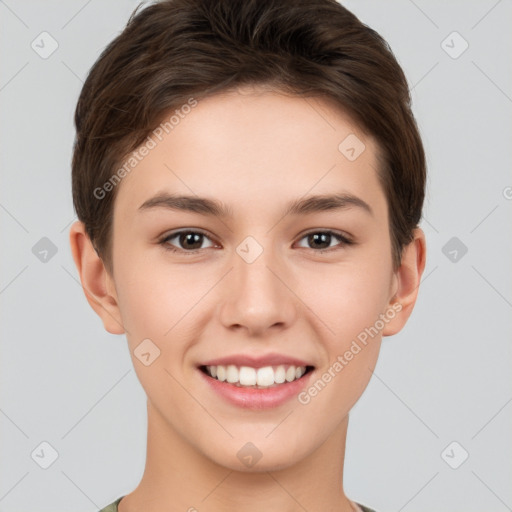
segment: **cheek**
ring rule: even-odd
[[[141,261],[134,261],[119,269],[119,280],[121,284],[118,288],[119,307],[127,330],[133,335],[148,337],[153,337],[164,340],[171,336],[173,327],[183,319],[185,321],[189,314],[201,299],[207,289],[212,276],[199,276],[193,271],[180,269],[176,266],[158,264]]]
[[[316,378],[300,398],[300,403],[306,404],[313,416],[324,415],[327,409],[330,415],[327,421],[332,429],[348,411],[353,407],[368,385],[380,351],[381,335],[380,315],[385,311],[389,281],[387,267],[370,267],[363,265],[330,272],[328,276],[317,276],[315,288],[305,286],[309,299],[304,300],[319,319],[321,347],[325,354],[324,363],[318,370]]]
[[[129,269],[127,265],[124,272],[119,271],[119,282],[123,283],[118,288],[118,300],[132,360],[138,379],[148,396],[156,403],[165,403],[170,396],[180,397],[180,387],[172,376],[176,375],[175,368],[182,364],[189,340],[182,330],[187,322],[194,318],[194,312],[192,299],[197,296],[188,284],[184,274],[175,270],[171,273],[164,268],[132,261]],[[150,356],[144,359],[146,353]]]
[[[387,292],[390,285],[390,277],[385,266],[378,265],[373,267],[365,265],[358,266],[351,265],[344,267],[332,267],[326,270],[308,274],[302,283],[304,301],[318,317],[326,329],[328,339],[332,340],[335,347],[339,343],[344,344],[366,328],[374,324],[384,310],[387,303]]]

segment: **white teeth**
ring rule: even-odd
[[[240,367],[239,376],[239,383],[244,386],[255,385],[257,381],[257,373],[255,369],[247,366],[242,366],[244,367]]]
[[[297,367],[292,365],[291,366],[279,365],[275,367],[269,366],[258,368],[244,366],[238,367],[234,365],[220,365],[214,366],[206,366],[206,371],[212,377],[222,382],[225,381],[238,386],[255,387],[267,387],[287,382],[291,382],[303,376],[306,371],[306,366],[301,366]]]
[[[274,369],[270,366],[265,367],[257,369],[257,384],[260,386],[270,386],[274,384]]]
[[[278,384],[284,383],[285,381],[286,374],[285,369],[283,365],[279,365],[281,366],[278,366],[274,373],[274,382]]]
[[[285,377],[287,382],[291,382],[291,381],[295,380],[295,372],[296,370],[294,366],[290,366],[286,371]]]
[[[239,381],[239,373],[238,368],[234,365],[228,365],[226,369],[226,379],[228,383],[235,383]]]
[[[226,370],[224,366],[220,366],[214,367],[211,366],[210,368],[216,368],[216,378],[221,382],[226,380]],[[210,372],[211,376],[213,377],[213,372]]]

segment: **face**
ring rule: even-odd
[[[291,97],[263,90],[243,89],[200,100],[165,136],[153,137],[156,144],[120,184],[114,208],[113,231],[113,287],[137,375],[147,395],[151,418],[216,464],[242,471],[248,467],[243,456],[261,453],[258,470],[282,468],[303,459],[339,432],[348,412],[366,388],[378,356],[383,331],[396,311],[392,306],[397,283],[393,270],[386,198],[377,177],[376,144],[345,115],[319,99]],[[216,378],[205,374],[205,367],[215,374]]]

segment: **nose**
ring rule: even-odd
[[[288,283],[291,279],[285,265],[274,256],[270,250],[265,249],[255,261],[250,262],[235,252],[233,256],[233,269],[228,275],[223,284],[221,304],[219,311],[221,323],[230,330],[245,330],[248,336],[263,336],[270,330],[282,330],[288,328],[295,320],[297,316],[297,305],[299,301]]]

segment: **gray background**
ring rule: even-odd
[[[345,488],[349,497],[382,511],[512,511],[512,381],[511,376],[512,288],[511,284],[512,140],[512,2],[508,0],[455,1],[397,0],[349,1],[343,3],[387,39],[406,73],[412,89],[414,108],[428,154],[429,180],[423,222],[428,244],[428,262],[415,311],[403,332],[385,340],[373,380],[351,413],[345,468]],[[86,301],[68,246],[68,229],[75,218],[71,200],[70,161],[74,134],[72,115],[84,77],[104,46],[123,28],[137,1],[55,1],[0,0],[1,73],[0,77],[1,155],[0,223],[2,235],[0,301],[2,352],[0,372],[1,410],[0,511],[95,511],[136,487],[144,468],[146,435],[145,396],[133,370],[124,336],[109,335]],[[56,51],[44,60],[30,45],[45,30],[59,43]],[[42,442],[50,443],[59,456],[47,470],[40,467],[51,454]]]

